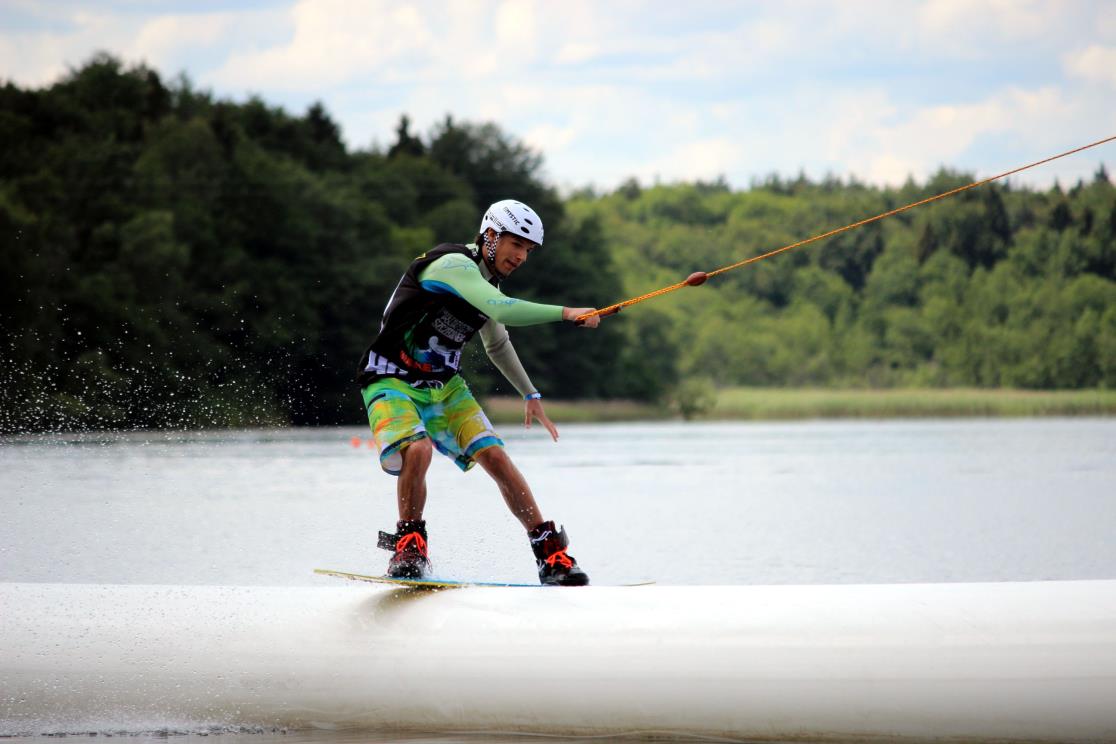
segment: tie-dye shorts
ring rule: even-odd
[[[402,466],[402,450],[413,441],[429,436],[437,450],[454,460],[461,470],[466,471],[475,464],[474,455],[485,448],[504,444],[495,433],[491,424],[462,377],[457,374],[441,388],[416,388],[397,378],[383,378],[363,388],[361,392],[383,471],[398,476]]]

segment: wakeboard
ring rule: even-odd
[[[398,578],[386,576],[365,575],[326,569],[316,568],[313,572],[320,575],[333,576],[350,580],[393,585],[421,589],[438,589],[476,587],[508,587],[539,588],[541,584],[535,583],[531,584],[510,582],[472,581],[441,579],[437,578],[425,579],[416,579]],[[654,584],[654,581],[648,581],[621,585],[618,586],[641,586]]]

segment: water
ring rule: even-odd
[[[509,452],[530,481],[545,515],[567,525],[574,554],[598,584],[650,579],[673,584],[860,583],[1116,578],[1116,419],[1038,419],[864,422],[566,425],[557,445],[540,431],[504,427]],[[373,449],[350,446],[359,429],[313,429],[261,432],[111,435],[4,440],[0,450],[0,582],[310,585],[332,580],[311,574],[313,567],[380,573],[388,555],[374,547],[375,532],[395,524],[394,479],[378,470]],[[526,540],[489,478],[478,468],[465,475],[440,457],[431,468],[427,517],[437,573],[454,578],[532,581],[534,568]]]
[[[503,427],[509,452],[528,478],[546,515],[568,526],[573,553],[601,585],[649,578],[665,584],[781,584],[992,581],[1116,578],[1116,418],[929,421],[598,425],[564,426],[557,445],[542,432]],[[380,574],[388,556],[374,547],[376,530],[393,527],[395,480],[379,471],[372,449],[350,445],[361,429],[27,437],[0,441],[0,582],[268,585],[327,585],[338,580],[312,575],[314,566]],[[482,470],[461,474],[447,459],[437,458],[432,468],[427,516],[437,572],[447,577],[530,582],[534,565],[524,535]],[[410,737],[370,732],[218,732],[228,744],[340,744],[402,740],[432,742],[526,741],[489,735]],[[153,737],[182,732],[170,726]]]

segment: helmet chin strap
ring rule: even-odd
[[[483,255],[486,263],[489,269],[497,279],[502,280],[507,277],[496,268],[495,260],[496,258],[496,248],[497,238],[493,238],[487,230],[484,237],[484,251]]]

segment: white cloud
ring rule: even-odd
[[[937,36],[957,38],[959,34],[967,40],[974,35],[995,38],[1026,39],[1048,33],[1058,20],[1066,16],[1066,2],[1062,0],[930,0],[920,6],[918,13],[919,27]]]
[[[574,126],[561,127],[550,124],[541,124],[526,132],[523,139],[526,144],[538,151],[553,154],[566,148],[579,134],[578,128]]]
[[[612,170],[602,184],[612,186],[630,174],[667,181],[725,175],[734,183],[745,186],[751,178],[773,172],[792,174],[802,170],[815,179],[830,174],[897,186],[910,175],[922,180],[944,165],[986,177],[1093,140],[1116,129],[1116,110],[1102,99],[1073,97],[1052,86],[1031,89],[1009,87],[971,103],[922,106],[899,103],[883,89],[862,90],[802,89],[792,100],[779,93],[747,103],[725,100],[698,111],[697,121],[735,122],[735,127],[726,131],[720,123],[712,128],[723,133],[710,136],[679,120],[664,119],[663,131],[640,142],[640,151],[655,156],[626,163],[627,170]],[[1022,182],[1047,184],[1059,177],[1064,183],[1090,174],[1106,150],[1101,150],[1049,164],[1015,178]],[[638,120],[660,104],[644,99],[631,113]],[[563,152],[574,158],[578,149],[574,141]],[[590,166],[600,172],[608,162]],[[769,113],[781,106],[777,118]]]
[[[535,5],[517,0],[504,0],[497,8],[495,15],[495,40],[500,46],[502,52],[508,54],[518,63],[530,62],[534,57],[538,40],[536,22]],[[484,40],[478,40],[483,46]]]
[[[69,67],[78,65],[97,51],[117,49],[128,40],[130,29],[120,27],[105,18],[80,10],[63,9],[53,18],[55,29],[0,34],[0,67],[3,77],[25,85],[37,87],[51,84],[63,75]]]
[[[83,6],[71,8],[62,3],[51,15],[38,8],[49,29],[0,34],[0,68],[12,79],[24,85],[45,86],[57,81],[69,67],[79,66],[96,52],[105,51],[120,57],[127,64],[145,62],[171,75],[179,72],[183,56],[205,54],[221,43],[250,43],[250,37],[244,30],[268,27],[266,11],[248,11],[194,14],[170,14],[151,17],[135,14],[118,14],[91,12]]]
[[[144,24],[125,52],[126,56],[146,59],[155,63],[162,63],[172,50],[205,48],[212,46],[226,37],[233,27],[235,18],[229,13],[213,13],[194,15],[169,15],[156,18]]]
[[[286,43],[261,49],[236,50],[209,79],[220,85],[240,90],[279,90],[312,91],[341,84],[374,70],[382,70],[388,79],[398,78],[398,72],[390,66],[432,45],[435,40],[426,20],[415,6],[382,0],[351,2],[347,0],[301,0],[290,10],[291,36]]]
[[[874,93],[861,107],[854,95],[845,102],[845,110],[875,111],[878,117],[839,116],[832,124],[843,136],[843,151],[826,153],[851,165],[850,171],[872,182],[900,184],[909,174],[922,179],[944,164],[971,171],[984,178],[1045,156],[1098,139],[1116,124],[1116,112],[1103,101],[1069,96],[1054,85],[1032,89],[1010,87],[971,103],[902,108]],[[1068,160],[1031,171],[1021,180],[1047,183],[1060,174],[1077,174],[1081,167],[1094,168],[1098,152],[1079,161]]]
[[[922,175],[926,172],[925,163],[918,159],[889,153],[877,153],[870,156],[856,175],[862,179],[873,183],[897,185],[902,183],[909,177],[916,174]]]
[[[183,70],[221,97],[258,93],[273,104],[301,108],[311,96],[323,100],[352,146],[390,143],[399,114],[409,114],[415,130],[424,132],[450,112],[458,120],[491,121],[546,154],[548,171],[563,184],[612,186],[632,174],[669,180],[726,176],[738,186],[769,172],[850,175],[891,184],[947,164],[982,173],[1116,131],[1116,102],[1108,93],[1116,82],[1116,4],[1045,0],[939,0],[899,5],[882,0],[741,4],[689,0],[682,6],[643,0],[536,2],[529,0],[299,0],[265,10],[161,13],[157,10],[88,10],[88,3],[35,4],[19,3],[24,30],[0,31],[0,71],[22,84],[45,84],[98,49],[107,49],[132,62],[144,59],[169,76]]]
[[[564,43],[560,46],[554,58],[555,62],[562,65],[584,63],[600,56],[603,51],[602,45],[578,41]]]
[[[724,137],[717,137],[681,142],[661,157],[653,159],[639,167],[635,172],[644,181],[658,178],[669,181],[711,180],[726,173],[727,167],[739,161],[745,151],[743,144],[736,140]]]
[[[24,36],[20,38],[6,37],[0,39],[0,81],[15,81],[25,86],[40,87],[54,81],[64,73],[65,65],[54,51],[57,47],[51,44],[49,39]]]
[[[1069,74],[1089,80],[1104,82],[1116,87],[1116,46],[1106,46],[1096,44],[1069,54],[1065,56],[1065,68]]]

